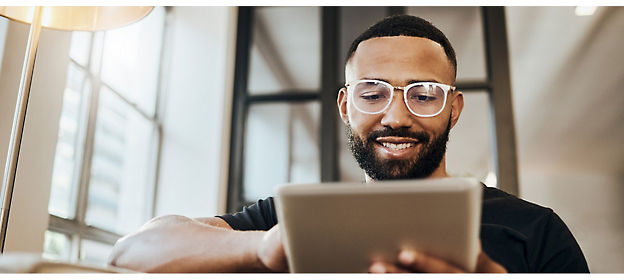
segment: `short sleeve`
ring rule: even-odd
[[[260,199],[255,203],[247,207],[244,207],[242,211],[234,214],[225,214],[218,217],[224,220],[235,230],[247,231],[248,230],[258,230],[267,231],[277,224],[277,219],[273,199],[274,198],[270,197],[264,200]]]
[[[569,273],[574,272],[590,272],[587,263],[580,247],[568,228],[558,215],[550,210],[550,215],[545,229],[541,246],[537,259],[542,259],[537,263],[540,267],[536,267],[536,271],[543,272]]]

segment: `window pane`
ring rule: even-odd
[[[485,65],[485,54],[483,30],[481,11],[480,7],[448,7],[407,7],[406,13],[410,15],[419,16],[430,22],[441,30],[447,37],[451,43],[456,53],[458,66],[457,73],[457,81],[484,81],[487,77]]]
[[[73,218],[75,213],[77,188],[79,183],[85,136],[85,129],[87,118],[87,110],[90,93],[90,84],[85,72],[80,69],[73,63],[69,63],[66,86],[63,98],[63,105],[59,125],[59,131],[55,156],[49,205],[48,209],[50,214],[65,218]]]
[[[248,88],[249,94],[268,94],[294,90],[309,91],[315,91],[320,89],[321,40],[320,7],[261,7],[255,9],[252,39],[250,50],[249,81]]]
[[[81,240],[80,260],[82,261],[98,265],[104,265],[107,263],[108,257],[112,251],[113,247],[112,245],[107,244],[86,239]]]
[[[79,64],[86,67],[89,61],[89,57],[91,48],[91,44],[92,32],[75,31],[72,34],[70,49],[70,58]]]
[[[101,76],[103,82],[122,95],[131,102],[136,104],[139,108],[151,116],[154,114],[158,80],[165,11],[163,7],[155,7],[153,11],[145,18],[138,22],[125,27],[111,30],[106,32],[104,41]]]
[[[243,188],[245,200],[252,201],[272,195],[272,190],[276,185],[291,182],[295,183],[314,182],[320,182],[319,135],[320,102],[310,102],[306,103],[283,103],[250,105],[246,128]]]
[[[345,67],[344,62],[346,59],[347,53],[353,41],[368,28],[388,15],[388,7],[370,6],[361,7],[353,6],[340,7],[340,42],[339,40],[340,48],[338,68],[339,81],[342,83],[346,82],[344,77]]]
[[[51,231],[46,231],[44,237],[44,247],[42,257],[46,259],[64,261],[70,261],[70,248],[71,244],[69,236],[64,234]]]
[[[118,233],[123,235],[137,229],[151,217],[152,193],[151,183],[149,179],[152,175],[153,165],[152,152],[154,145],[155,127],[152,123],[126,103],[109,89],[103,87],[100,93],[90,178],[86,223],[98,227]]]
[[[491,139],[492,134],[489,96],[487,92],[464,92],[464,107],[458,122],[451,131],[447,151],[446,161],[447,165],[447,171],[451,176],[458,177],[473,177],[485,183],[490,186],[496,186],[496,177],[495,173]]]

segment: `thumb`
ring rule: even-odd
[[[277,271],[284,272],[288,271],[288,265],[283,244],[280,229],[278,224],[265,233],[258,253],[260,259],[267,268],[273,271]]]

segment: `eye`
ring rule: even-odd
[[[428,92],[422,91],[418,92],[411,92],[408,97],[409,100],[412,101],[420,103],[427,103],[435,101],[438,98],[434,95],[432,95]]]
[[[380,93],[382,92],[376,91],[369,91],[361,94],[360,97],[362,99],[370,101],[376,101],[387,98],[386,97],[385,94]]]
[[[380,98],[381,98],[381,96],[380,92],[374,91],[368,91],[370,92],[365,92],[361,94],[361,98],[363,99],[370,100],[376,100]]]
[[[417,101],[420,102],[432,102],[436,100],[437,98],[433,96],[423,95],[414,95],[416,96],[412,96],[412,99]]]
[[[408,93],[408,100],[415,103],[422,104],[429,104],[436,103],[439,98],[443,96],[443,90],[439,87],[434,85],[428,84],[419,84],[409,89]]]

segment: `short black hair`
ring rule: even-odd
[[[362,42],[372,38],[398,36],[406,36],[427,38],[440,44],[444,49],[446,55],[453,67],[456,77],[457,71],[457,62],[455,52],[450,42],[442,31],[429,22],[419,17],[407,15],[394,15],[385,18],[370,27],[354,40],[349,49],[345,63],[348,63],[353,56],[359,44]]]

